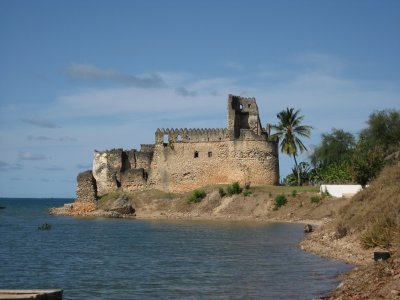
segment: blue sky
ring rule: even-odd
[[[299,108],[305,116],[304,123],[314,127],[312,138],[303,142],[310,148],[319,143],[321,133],[339,127],[355,134],[363,128],[368,117],[373,111],[389,108],[400,109],[400,1],[143,1],[4,1],[0,2],[0,197],[74,197],[76,174],[90,168],[94,149],[138,148],[141,143],[153,143],[156,128],[222,128],[226,126],[226,101],[229,93],[257,98],[262,123],[276,123],[276,113],[287,107]],[[292,159],[281,156],[281,175],[287,175],[292,165]]]

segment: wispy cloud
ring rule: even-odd
[[[46,155],[38,153],[24,152],[20,152],[19,155],[19,160],[43,160],[47,158]]]
[[[18,170],[22,169],[22,165],[18,163],[14,164],[11,164],[7,162],[1,161],[0,162],[0,171],[7,171],[14,170]]]
[[[21,121],[28,124],[40,127],[49,128],[59,128],[60,126],[56,125],[58,124],[53,123],[48,120],[44,118],[38,117],[34,117],[30,118],[22,118]]]
[[[118,71],[110,69],[104,69],[97,67],[93,65],[83,64],[77,64],[75,63],[68,66],[66,70],[66,73],[70,78],[77,79],[99,81],[111,81],[121,83],[126,85],[139,87],[142,88],[156,88],[165,86],[165,82],[161,76],[155,73],[145,76],[140,76],[124,74]]]
[[[180,87],[175,90],[175,91],[177,94],[185,97],[190,96],[190,97],[194,97],[198,95],[198,92],[193,90],[190,91],[184,87]]]
[[[54,138],[56,137],[40,136],[35,136],[29,135],[28,137],[27,135],[27,140],[32,141],[39,141],[41,142],[46,141],[50,141],[67,142],[74,142],[78,141],[78,139],[71,137],[66,136],[64,137],[60,137]]]

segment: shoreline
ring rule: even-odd
[[[176,195],[172,197],[155,199],[151,193],[130,195],[129,202],[134,208],[134,212],[129,215],[110,210],[118,199],[112,199],[100,202],[102,209],[89,207],[88,211],[81,210],[73,211],[74,204],[69,204],[61,208],[50,209],[50,214],[83,218],[118,218],[154,221],[191,221],[226,222],[249,222],[263,224],[271,223],[312,224],[313,232],[307,233],[297,246],[300,250],[328,259],[342,262],[352,265],[352,271],[338,275],[340,284],[320,299],[375,299],[368,296],[368,290],[374,289],[376,295],[381,295],[375,291],[380,289],[381,282],[373,282],[375,277],[379,278],[383,268],[388,268],[387,263],[376,264],[373,259],[373,253],[376,249],[363,250],[356,234],[351,234],[338,238],[335,222],[341,209],[350,203],[351,199],[341,198],[326,198],[316,204],[309,200],[318,193],[303,192],[294,196],[287,195],[288,203],[277,210],[273,209],[274,194],[254,190],[252,196],[235,195],[228,197],[220,197],[216,191],[208,191],[207,196],[201,202],[188,204],[187,199],[187,194]],[[393,260],[388,277],[390,290],[382,292],[385,299],[400,299],[400,264],[400,260]],[[397,279],[399,286],[395,286]],[[363,277],[369,280],[362,281]],[[394,278],[391,274],[398,276]]]

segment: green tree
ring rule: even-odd
[[[294,111],[294,108],[288,108],[285,110],[283,110],[276,115],[279,121],[277,125],[272,125],[272,128],[277,131],[272,135],[281,139],[280,144],[280,148],[281,152],[288,155],[293,156],[294,161],[297,172],[298,185],[301,185],[301,179],[296,157],[300,150],[300,154],[301,153],[307,150],[307,149],[299,137],[303,137],[310,138],[311,131],[312,127],[307,125],[300,125],[304,118],[304,116],[300,115],[299,116],[300,110]]]
[[[389,110],[385,110],[377,111],[371,114],[367,122],[368,127],[362,130],[360,134],[360,139],[370,147],[379,146],[387,155],[394,151],[399,149],[400,145],[400,110],[387,109]]]
[[[310,160],[314,167],[322,168],[331,164],[335,164],[340,165],[351,160],[353,150],[356,144],[355,137],[351,133],[343,131],[342,129],[337,129],[333,128],[331,133],[323,133],[321,136],[321,144],[315,148],[310,156]]]
[[[372,147],[364,137],[360,137],[360,139],[355,149],[352,161],[350,165],[350,172],[353,179],[355,181],[363,186],[364,186],[372,179],[376,177],[384,165],[384,161],[385,153],[383,148],[379,145],[373,145]]]
[[[384,159],[387,155],[399,150],[400,148],[400,110],[383,110],[372,113],[367,121],[368,127],[362,130],[360,133],[359,139],[354,151],[350,166],[350,172],[354,181],[358,182],[360,184],[365,185],[372,179],[376,177],[384,165],[385,164]]]

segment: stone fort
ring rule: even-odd
[[[116,149],[105,151],[95,151],[92,170],[80,173],[77,179],[77,201],[94,201],[99,196],[115,191],[132,191],[153,188],[173,192],[181,192],[212,184],[225,184],[237,181],[254,185],[274,185],[279,183],[278,141],[269,139],[269,125],[263,128],[260,121],[258,107],[255,99],[229,95],[227,106],[227,127],[219,129],[157,129],[155,133],[155,144],[142,144],[139,152],[135,149],[130,150]]]

